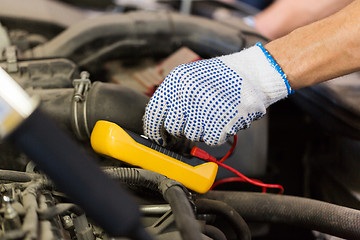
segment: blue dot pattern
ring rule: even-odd
[[[186,64],[180,65],[171,72],[153,95],[146,109],[144,120],[144,132],[151,139],[161,144],[161,135],[163,126],[170,134],[177,136],[184,136],[193,141],[203,141],[209,145],[217,145],[225,142],[227,138],[235,134],[241,129],[249,127],[251,122],[262,117],[265,110],[252,113],[240,111],[241,107],[241,92],[243,80],[236,72],[231,69],[218,58],[208,59]]]

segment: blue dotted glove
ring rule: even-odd
[[[175,136],[183,136],[194,141],[203,141],[209,145],[219,145],[225,142],[228,137],[236,134],[239,130],[249,127],[251,122],[262,117],[266,112],[266,108],[271,104],[285,97],[292,92],[285,75],[279,66],[259,42],[254,46],[237,53],[207,60],[203,60],[178,66],[167,77],[154,94],[147,107],[144,118],[144,133],[151,139],[162,145],[166,145],[162,139],[163,129]]]

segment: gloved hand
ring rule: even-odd
[[[164,127],[166,131],[175,136],[183,136],[194,141],[203,141],[209,145],[219,145],[225,142],[227,138],[235,134],[241,129],[249,127],[251,122],[264,116],[267,107],[273,103],[285,97],[293,91],[280,67],[261,44],[257,43],[256,45],[237,53],[207,60],[203,60],[178,66],[167,77],[154,94],[147,106],[144,118],[144,133],[151,139],[161,145],[165,145],[162,136]]]

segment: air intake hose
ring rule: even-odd
[[[99,82],[94,82],[88,90],[80,101],[75,101],[74,88],[34,90],[33,94],[41,97],[41,105],[42,109],[61,125],[66,128],[73,131],[81,139],[88,139],[92,130],[98,120],[105,120],[113,122],[128,130],[142,135],[142,120],[147,102],[148,102],[148,97],[128,88],[116,84]]]
[[[263,222],[288,224],[318,231],[346,239],[360,239],[360,211],[320,201],[299,197],[257,193],[224,191],[211,191],[201,197],[222,201],[233,207],[248,222]]]

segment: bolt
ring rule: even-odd
[[[80,74],[80,78],[84,80],[87,79],[89,79],[90,75],[89,72],[85,71],[82,71]]]

